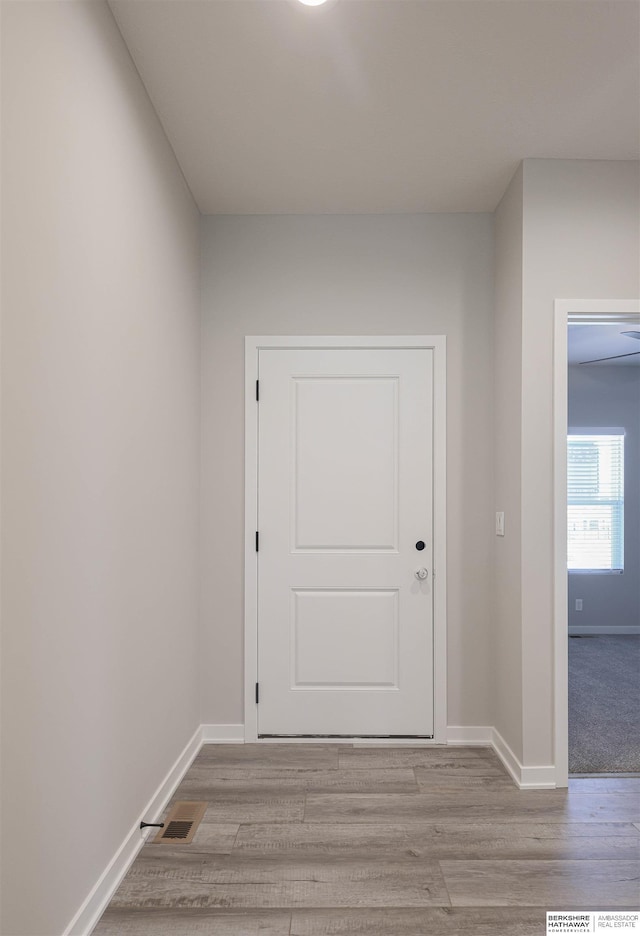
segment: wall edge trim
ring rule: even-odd
[[[490,726],[447,726],[447,745],[454,746],[490,746],[492,743],[492,736],[493,728]]]
[[[555,789],[557,785],[556,780],[556,770],[555,765],[542,765],[526,766],[522,764],[498,730],[494,727],[492,731],[492,739],[491,743],[493,748],[519,789]]]
[[[220,743],[229,743],[244,744],[245,740],[244,733],[244,724],[203,724],[201,727],[203,744]]]
[[[146,840],[146,836],[140,829],[140,821],[156,821],[202,746],[202,726],[199,725],[151,797],[135,823],[64,931],[63,936],[88,936],[96,925]]]

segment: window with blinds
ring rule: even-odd
[[[568,566],[569,571],[601,571],[622,572],[624,567],[624,431],[620,429],[571,430],[568,439]]]

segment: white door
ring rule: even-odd
[[[432,461],[433,433],[432,350],[424,349],[268,349],[259,351],[258,514],[258,735],[433,736],[433,496]]]

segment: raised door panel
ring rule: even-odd
[[[398,686],[398,591],[387,589],[292,589],[291,628],[291,688],[340,689],[360,689],[371,688],[396,690]]]
[[[397,551],[398,518],[398,450],[397,377],[338,377],[306,378],[292,378],[291,435],[292,478],[291,537],[293,551]]]

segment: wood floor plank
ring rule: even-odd
[[[528,906],[585,908],[636,907],[638,902],[640,874],[640,861],[604,861],[592,860],[540,861],[536,860],[520,861],[459,861],[441,861],[442,870],[453,906]]]
[[[94,933],[102,936],[286,936],[354,936],[543,936],[545,908],[567,906],[599,909],[632,907],[638,887],[636,859],[640,848],[640,793],[635,778],[572,778],[570,790],[517,791],[493,750],[486,748],[343,746],[332,744],[263,744],[255,745],[205,745],[172,799],[205,799],[208,809],[191,846],[145,844]],[[456,907],[452,907],[447,885],[450,881]]]
[[[291,936],[372,936],[542,936],[545,932],[545,911],[538,908],[475,908],[471,910],[463,908],[389,909],[294,910],[292,914]]]
[[[495,758],[462,758],[454,760],[447,760],[443,758],[427,765],[420,765],[413,768],[417,778],[427,780],[431,777],[435,779],[441,776],[454,778],[475,777],[506,777],[511,779],[503,765]]]
[[[328,792],[402,792],[409,793],[418,791],[417,781],[413,770],[409,768],[369,770],[337,770],[268,768],[257,770],[250,768],[222,768],[199,765],[191,768],[181,787],[181,795],[196,799],[209,799],[220,792],[253,793],[261,794],[275,790],[283,793]]]
[[[221,823],[228,824],[254,822],[298,822],[303,820],[305,799],[304,794],[278,795],[275,791],[262,794],[258,792],[248,793],[230,791],[217,793],[215,799],[206,798],[208,805],[203,821],[205,823]],[[191,797],[191,793],[186,798],[182,785],[170,802]]]
[[[518,790],[517,786],[508,774],[486,775],[463,774],[457,771],[436,770],[416,768],[415,772],[419,791],[423,793],[450,792],[463,792],[475,790]]]
[[[194,766],[209,765],[232,767],[246,767],[256,770],[269,769],[276,767],[295,769],[338,769],[338,745],[301,744],[204,744],[194,761]]]
[[[555,823],[449,823],[425,825],[405,824],[305,823],[296,826],[259,824],[241,826],[235,841],[234,854],[287,858],[324,859],[364,858],[379,854],[391,858],[418,857],[424,859],[589,859],[640,859],[640,836],[632,824],[582,823],[567,824]]]
[[[161,849],[143,849],[112,900],[111,907],[170,908],[212,907],[255,908],[336,907],[363,906],[377,907],[394,906],[449,906],[449,899],[438,861],[381,859],[366,860],[303,860],[287,861],[239,856],[206,856],[196,853],[162,855]]]
[[[607,778],[600,777],[596,778],[569,778],[569,791],[575,793],[597,793],[608,792],[612,793],[616,792],[623,793],[640,793],[640,777],[631,777],[627,778],[615,777]]]
[[[210,854],[230,854],[233,849],[237,834],[240,827],[239,823],[215,823],[202,821],[198,827],[191,842],[187,845],[160,843],[154,841],[156,835],[151,835],[143,848],[153,848],[160,847],[165,850],[174,847],[180,850],[188,848],[192,851],[203,851]]]
[[[377,769],[397,767],[426,767],[440,765],[454,766],[460,760],[482,761],[499,765],[500,761],[493,750],[487,747],[461,748],[444,746],[440,747],[421,747],[417,748],[405,747],[400,748],[380,747],[376,748],[364,747],[339,749],[339,768],[364,769]]]
[[[246,911],[230,911],[211,909],[167,910],[144,910],[109,907],[93,932],[93,936],[213,936],[290,936],[291,911],[274,910]]]
[[[513,822],[533,821],[538,822],[582,822],[589,821],[612,822],[629,822],[640,821],[640,798],[634,794],[570,794],[561,790],[528,791],[508,790],[490,791],[474,790],[462,795],[458,793],[382,794],[363,795],[311,794],[306,797],[305,822],[353,822],[400,823],[413,822],[432,823],[437,820]]]

